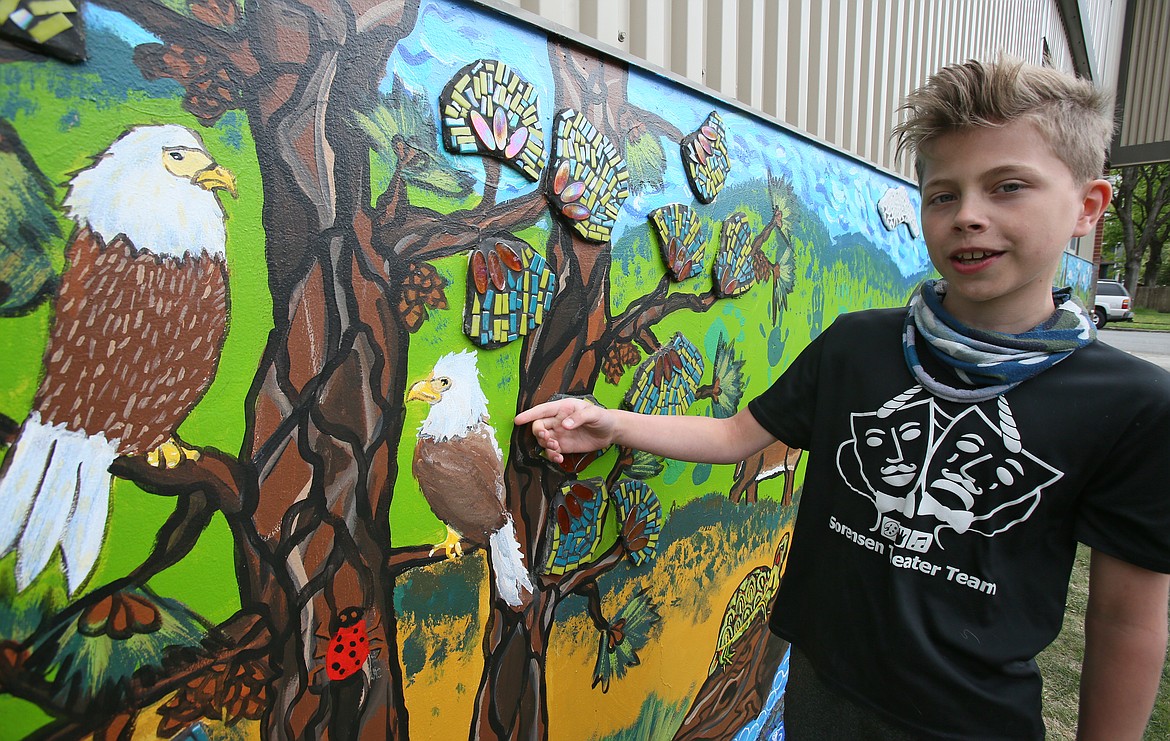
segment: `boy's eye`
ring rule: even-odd
[[[936,204],[948,203],[955,199],[951,193],[941,193],[930,197],[927,203]]]
[[[1000,186],[1000,191],[1010,193],[1019,191],[1023,187],[1021,183],[1015,182],[1011,182],[1009,183],[1005,183]]]

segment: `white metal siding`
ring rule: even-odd
[[[1166,48],[1170,42],[1170,3],[1163,0],[1134,0],[1133,7],[1132,37],[1128,48],[1124,50],[1127,56],[1128,72],[1127,88],[1123,108],[1123,121],[1118,141],[1120,161],[1126,163],[1163,160],[1170,156],[1170,55]]]
[[[909,162],[896,169],[888,139],[901,98],[939,67],[971,58],[992,59],[1001,51],[1040,64],[1045,40],[1055,67],[1071,71],[1074,64],[1056,0],[498,0],[524,9],[687,78],[884,167],[912,175]],[[1125,0],[1079,0],[1094,70],[1104,70],[1105,83],[1111,86],[1116,78],[1120,20]],[[1169,14],[1168,2],[1148,2]]]

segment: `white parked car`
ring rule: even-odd
[[[1108,321],[1132,321],[1134,314],[1132,307],[1132,301],[1124,285],[1116,281],[1098,280],[1097,285],[1096,297],[1092,312],[1094,320],[1098,329],[1103,328]]]

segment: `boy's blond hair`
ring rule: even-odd
[[[922,173],[921,148],[939,135],[973,127],[998,127],[1023,119],[1034,123],[1051,146],[1053,153],[1066,164],[1078,182],[1085,182],[1102,176],[1114,129],[1112,96],[1091,83],[1052,69],[1029,64],[1018,59],[1002,56],[995,63],[973,60],[943,68],[908,96],[899,110],[908,114],[893,130],[898,158],[909,150],[915,154],[915,168],[920,180]]]

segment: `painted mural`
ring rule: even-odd
[[[1062,256],[1061,263],[1054,280],[1054,284],[1059,287],[1069,287],[1085,306],[1090,306],[1094,303],[1093,298],[1095,294],[1096,278],[1096,269],[1093,263],[1066,251]]]
[[[551,465],[513,414],[562,393],[650,414],[734,415],[842,311],[903,303],[930,269],[917,221],[913,186],[730,105],[469,0],[292,3],[281,0],[89,0],[85,3],[0,2],[0,479],[0,738],[200,739],[405,738],[619,739],[780,738],[787,647],[767,631],[765,619],[784,571],[804,452],[778,444],[735,466],[690,465],[616,447]]]

